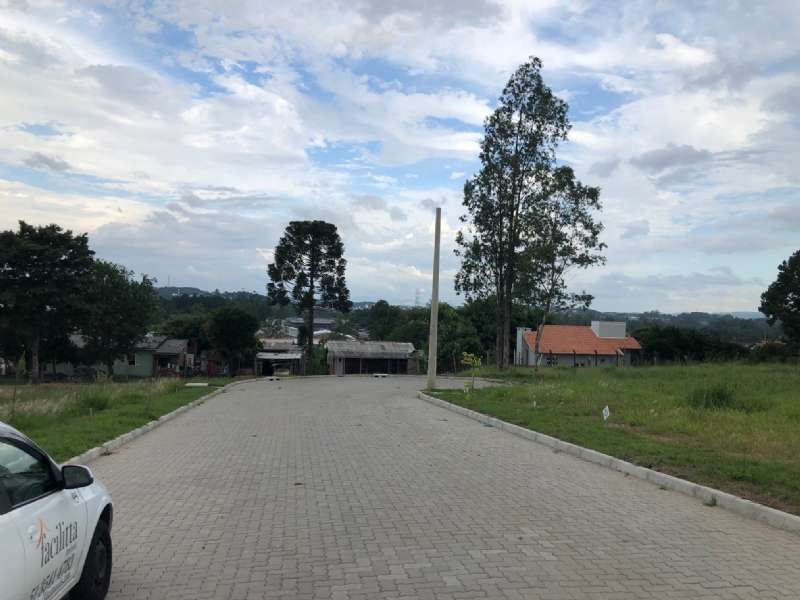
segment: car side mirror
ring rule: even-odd
[[[62,469],[62,474],[64,485],[64,489],[73,489],[86,487],[94,483],[94,479],[90,470],[86,466],[72,465],[65,465]]]

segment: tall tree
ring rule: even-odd
[[[484,123],[485,133],[480,152],[481,170],[465,184],[463,205],[468,210],[461,220],[467,226],[456,236],[460,248],[455,251],[462,261],[460,272],[456,275],[456,289],[471,298],[482,298],[493,295],[496,299],[496,352],[498,368],[506,368],[509,360],[511,314],[519,277],[529,266],[520,258],[529,245],[530,223],[542,200],[548,176],[555,167],[557,145],[565,139],[570,128],[567,104],[554,95],[541,76],[542,62],[533,56],[529,61],[521,65],[511,77],[500,96],[499,105]]]
[[[43,226],[32,226],[20,220],[18,231],[0,231],[0,322],[7,327],[11,327],[25,339],[27,351],[30,357],[29,372],[32,379],[38,381],[40,374],[39,357],[41,341],[47,327],[50,335],[54,338],[70,334],[84,310],[83,291],[93,265],[93,253],[89,248],[86,234],[77,235],[54,224]],[[59,331],[54,330],[54,324],[58,324]]]
[[[368,326],[369,333],[372,340],[389,340],[388,336],[402,318],[401,309],[390,305],[387,301],[380,299],[369,309]]]
[[[304,315],[306,336],[304,341],[306,346],[304,361],[304,369],[313,357],[314,308],[318,306],[348,312],[352,306],[345,280],[346,261],[343,257],[344,247],[335,225],[322,221],[291,221],[275,249],[274,262],[268,266],[269,283],[267,287],[269,302],[273,305],[293,304],[299,315]]]
[[[113,376],[113,367],[115,360],[134,350],[135,346],[147,333],[153,322],[157,308],[157,300],[152,281],[146,275],[137,280],[132,272],[119,265],[103,261],[97,261],[90,276],[85,283],[88,315],[81,327],[81,331],[86,337],[86,351],[88,355],[105,366],[109,376]]]
[[[541,308],[542,312],[534,351],[537,357],[536,368],[540,362],[540,348],[543,330],[548,318],[554,310],[563,310],[580,306],[588,309],[593,297],[585,293],[575,294],[568,291],[565,275],[572,268],[585,268],[606,262],[601,253],[606,246],[599,239],[603,226],[594,216],[601,208],[599,197],[599,188],[585,186],[576,180],[572,168],[564,166],[556,168],[546,180],[537,211],[529,216],[529,220],[525,225],[528,244],[520,256],[528,268],[521,271],[518,291],[527,303]]]
[[[233,373],[238,372],[242,358],[248,353],[253,351],[257,344],[255,335],[259,327],[258,320],[249,313],[239,308],[231,307],[219,309],[212,314],[207,325],[208,338],[213,348],[217,350],[229,364]]]
[[[800,249],[779,265],[777,278],[762,295],[759,311],[765,315],[770,325],[779,321],[782,325],[785,334],[791,341],[800,342]]]

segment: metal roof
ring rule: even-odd
[[[293,339],[287,338],[274,339],[262,338],[258,341],[260,341],[265,351],[276,351],[280,350],[287,351],[299,350],[299,347]]]
[[[150,350],[154,351],[160,347],[162,343],[163,343],[167,340],[167,336],[159,335],[148,334],[142,338],[135,346],[137,350]]]
[[[320,317],[315,316],[314,321],[315,327],[322,325],[331,325],[336,322],[336,318]],[[305,325],[305,317],[290,317],[285,319],[285,322],[290,324]]]
[[[156,354],[179,354],[187,352],[188,340],[184,339],[165,339],[155,351]]]
[[[301,352],[258,352],[255,357],[260,360],[299,360],[303,357]]]
[[[188,344],[188,340],[184,339],[175,339],[162,335],[147,334],[135,344],[135,351],[152,351],[158,354],[180,354],[187,351]],[[74,346],[80,349],[86,348],[87,343],[87,337],[81,334],[73,334],[68,337]]]
[[[347,358],[408,358],[415,350],[412,343],[398,342],[370,341],[330,341],[326,344],[329,355]]]

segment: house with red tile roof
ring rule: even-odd
[[[540,348],[541,357],[540,366],[571,366],[578,367],[611,366],[630,366],[632,357],[642,349],[637,340],[626,333],[625,322],[593,321],[590,326],[562,325],[546,325],[537,331],[527,328],[518,328],[514,363],[523,366],[535,366],[537,359],[535,351],[537,335],[542,334]]]

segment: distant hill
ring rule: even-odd
[[[209,296],[214,294],[210,292],[193,287],[164,286],[155,288],[158,295],[163,298],[170,298],[183,295],[188,296]]]
[[[753,311],[733,311],[735,312],[724,313],[722,314],[727,314],[737,318],[746,319],[765,319],[765,315],[759,312]]]
[[[353,310],[367,310],[373,307],[375,303],[374,301],[360,301],[358,302],[353,302]]]
[[[629,312],[603,312],[590,309],[570,311],[554,315],[555,322],[565,324],[578,324],[587,325],[593,320],[610,320],[625,321],[629,332],[649,326],[672,326],[699,330],[714,334],[726,341],[749,344],[766,339],[775,339],[781,336],[780,326],[769,326],[763,314],[753,311],[743,311],[723,313],[711,313],[697,312],[673,314],[650,311],[637,313]],[[236,306],[256,316],[259,320],[284,318],[297,316],[293,306],[269,306],[265,294],[254,292],[221,292],[217,290],[212,292],[193,287],[168,286],[156,288],[161,300],[163,314],[165,318],[176,314],[204,312],[209,312],[225,306]],[[351,317],[361,326],[365,326],[368,312],[376,302],[361,301],[352,303],[355,313]],[[327,309],[318,309],[314,312],[317,318],[337,318],[338,312]],[[409,309],[414,307],[397,306],[402,309]]]

